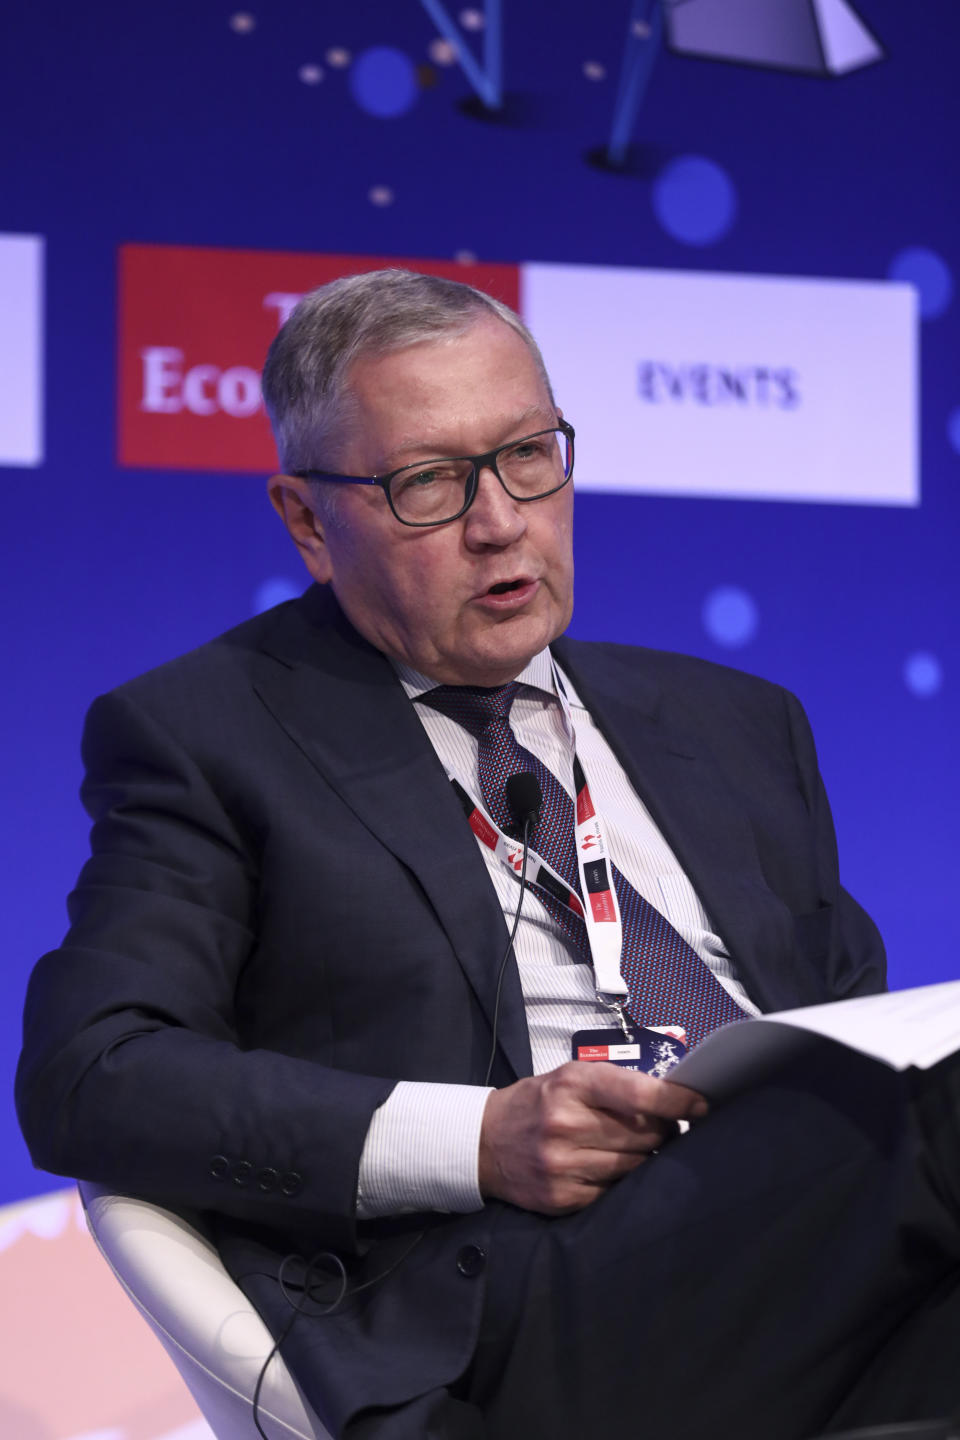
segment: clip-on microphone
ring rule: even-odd
[[[506,786],[507,798],[513,812],[515,821],[521,832],[522,837],[526,842],[528,825],[531,832],[539,822],[543,796],[540,782],[535,773],[531,771],[525,771],[507,777]]]

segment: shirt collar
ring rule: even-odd
[[[554,684],[550,651],[545,647],[532,658],[516,678],[517,682],[555,697],[556,693]],[[409,699],[415,701],[428,691],[436,688],[436,682],[402,662],[394,661],[394,668]],[[571,703],[577,703],[568,680],[564,675],[564,684]]]

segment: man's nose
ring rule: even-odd
[[[527,524],[524,506],[510,497],[490,466],[480,469],[477,492],[466,517],[465,536],[468,544],[484,545],[491,544],[507,545],[520,538],[526,532]]]

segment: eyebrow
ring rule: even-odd
[[[434,446],[418,437],[412,437],[404,440],[386,456],[380,473],[391,471],[404,464],[402,457],[419,453],[428,459],[441,459],[455,456],[457,452],[449,448],[443,449],[439,445]],[[551,418],[556,424],[556,413],[548,406],[534,404],[515,414],[508,424],[504,425],[504,433],[509,435],[535,419]],[[550,428],[547,423],[538,428]],[[509,444],[510,440],[506,439],[500,443]]]

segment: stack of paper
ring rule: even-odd
[[[723,1099],[759,1082],[775,1067],[808,1054],[825,1038],[858,1051],[901,1072],[911,1067],[927,1069],[960,1048],[960,981],[955,981],[770,1014],[728,1025],[712,1033],[672,1071],[669,1078],[703,1093],[708,1099]]]

